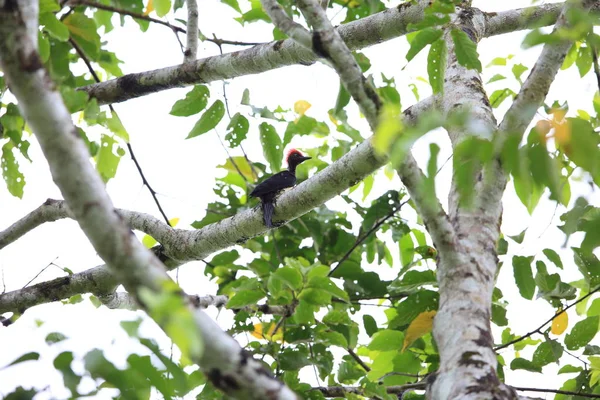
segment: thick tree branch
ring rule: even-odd
[[[490,322],[492,293],[497,265],[496,245],[500,232],[499,220],[502,210],[500,202],[481,204],[465,197],[464,171],[455,154],[455,165],[449,197],[449,217],[433,216],[433,221],[444,225],[441,245],[434,241],[438,247],[437,277],[440,297],[438,310],[434,320],[433,334],[438,345],[440,356],[440,366],[428,390],[428,395],[436,399],[461,398],[516,398],[516,393],[499,380],[496,373],[497,360],[494,352]],[[470,7],[470,1],[466,1],[451,17],[451,23],[445,27],[443,37],[448,52],[444,74],[443,93],[440,108],[447,120],[457,113],[468,115],[467,123],[446,125],[454,150],[472,136],[489,141],[493,136],[496,123],[477,68],[468,68],[460,63],[455,46],[456,38],[460,36],[477,44],[485,32],[486,19],[482,12]],[[482,166],[477,166],[468,172],[475,200],[483,187],[481,180]]]
[[[197,59],[198,45],[198,5],[197,0],[186,0],[187,11],[188,13],[187,25],[186,44],[186,48],[184,52],[184,64],[192,62]]]
[[[310,65],[318,59],[312,52],[297,44],[291,38],[264,44],[240,51],[198,60],[194,64],[193,70],[180,65],[145,72],[130,74],[109,81],[80,88],[103,104],[119,102],[172,88],[233,78],[240,76],[259,73],[294,64]],[[409,3],[403,3],[397,7],[386,10],[362,19],[345,24],[336,29],[350,50],[356,50],[389,40],[410,32],[409,24],[419,22],[423,17],[423,5],[413,5]],[[553,24],[556,20],[556,11],[561,5],[545,5],[519,9],[503,13],[488,13],[486,20],[489,27],[485,32],[486,36],[490,36],[533,27],[541,24],[545,26]],[[600,11],[600,3],[594,5],[593,11]],[[506,31],[505,27],[512,28]]]
[[[220,329],[216,323],[200,310],[193,308],[177,290],[161,262],[138,241],[113,207],[100,177],[89,162],[89,154],[75,127],[59,93],[40,60],[37,48],[38,3],[25,0],[13,0],[0,3],[0,64],[25,119],[34,132],[48,161],[53,178],[69,205],[70,209],[99,255],[107,262],[108,268],[135,298],[137,303],[152,314],[154,307],[149,305],[151,300],[169,294],[175,299],[180,299],[182,308],[187,307],[189,315],[183,314],[181,318],[188,318],[202,339],[210,345],[199,348],[190,348],[188,355],[200,367],[215,386],[232,396],[247,399],[296,399],[296,395],[285,385],[271,376],[259,362],[245,354],[237,342]],[[164,329],[166,324],[173,323],[167,315],[156,320]]]
[[[139,306],[131,295],[125,292],[115,292],[108,294],[99,296],[100,301],[109,308],[114,309],[119,309],[138,310]],[[223,295],[207,295],[203,296],[195,295],[187,295],[189,301],[195,308],[204,309],[211,307],[221,308],[225,306],[230,297]],[[283,306],[262,304],[262,305],[247,306],[241,309],[234,309],[233,312],[245,311],[249,313],[253,313],[260,312],[265,314],[285,316],[290,314],[290,306]]]
[[[185,262],[203,259],[213,253],[262,234],[266,231],[262,221],[262,216],[258,209],[252,209],[195,231],[180,230],[169,227],[158,219],[146,214],[116,210],[132,228],[149,234],[162,244],[152,249],[170,270]],[[353,185],[385,164],[387,160],[376,155],[371,145],[370,140],[366,140],[340,159],[280,197],[275,212],[275,219],[281,221],[289,221],[297,218]],[[0,313],[17,310],[23,311],[32,306],[70,297],[79,293],[108,294],[115,291],[117,282],[106,266],[99,266],[92,269],[74,274],[66,279],[60,278],[24,289],[0,295]],[[53,201],[45,204],[0,233],[0,248],[13,242],[42,223],[67,217],[71,214],[62,202]],[[429,98],[409,108],[404,113],[406,125],[414,124],[419,116],[434,106],[434,98]]]
[[[320,3],[316,0],[299,0],[298,4],[309,25],[313,27],[312,38],[312,48],[317,55],[331,62],[342,82],[365,116],[373,132],[378,124],[379,110],[381,106],[381,101],[373,88],[364,77],[356,60],[337,30],[333,27]],[[422,7],[422,1],[413,7]]]
[[[65,201],[49,199],[39,207],[0,233],[0,250],[17,240],[28,232],[34,229],[44,223],[51,222],[66,218],[70,218],[74,219],[74,215],[69,209]],[[187,234],[188,231],[180,230],[172,228],[153,216],[148,214],[121,209],[114,209],[131,229],[138,230],[148,234],[165,246],[170,247],[179,239],[179,235]]]
[[[520,139],[539,108],[547,96],[550,86],[554,80],[573,42],[567,39],[563,39],[545,44],[541,54],[521,88],[499,126],[499,130],[505,139],[507,135],[517,135]],[[595,10],[599,3],[593,0],[579,1],[569,0],[557,21],[553,34],[563,29],[569,29],[569,22],[567,18],[569,8],[581,6],[585,10],[593,6]],[[498,167],[496,177],[491,182],[501,181],[494,184],[503,190],[507,181],[507,175]]]
[[[284,9],[279,4],[276,0],[261,0],[262,5],[273,22],[275,26],[295,41],[307,49],[312,49],[312,38],[311,34],[308,30],[288,16]]]

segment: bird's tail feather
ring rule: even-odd
[[[274,203],[264,201],[266,202],[262,202],[262,208],[264,220],[265,224],[267,228],[271,228],[273,227],[272,222],[272,218],[274,211]]]

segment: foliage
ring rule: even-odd
[[[385,171],[366,178],[341,196],[342,206],[324,205],[262,237],[251,238],[206,260],[204,274],[218,285],[218,293],[230,297],[226,307],[236,310],[233,326],[225,327],[236,338],[252,336],[245,349],[263,360],[276,376],[307,399],[323,398],[319,392],[310,391],[305,367],[313,368],[318,379],[331,385],[357,385],[386,399],[386,386],[406,384],[435,371],[440,364],[437,344],[429,331],[440,301],[435,266],[437,253],[420,219],[412,218],[417,209],[391,175],[408,148],[420,137],[444,124],[466,124],[461,115],[442,121],[437,113],[409,130],[398,119],[401,108],[400,84],[392,77],[371,71],[371,60],[359,51],[354,55],[384,103],[382,121],[374,139],[376,149],[392,156]],[[556,248],[535,249],[522,246],[525,234],[505,237],[498,244],[500,264],[511,264],[514,285],[495,289],[490,319],[496,327],[505,327],[496,345],[511,344],[512,353],[498,355],[500,369],[520,370],[524,373],[543,373],[554,363],[562,365],[561,373],[578,374],[565,380],[561,389],[600,393],[600,349],[593,343],[600,326],[600,299],[596,294],[578,305],[575,313],[561,313],[567,306],[600,288],[600,262],[596,256],[600,241],[600,209],[585,197],[571,198],[571,186],[583,181],[598,190],[600,183],[600,93],[595,94],[590,111],[572,110],[567,103],[545,105],[545,113],[523,140],[509,132],[493,141],[472,137],[456,146],[452,163],[462,200],[471,200],[475,189],[474,171],[481,166],[490,167],[498,155],[521,203],[531,215],[546,197],[562,208],[560,231],[582,239],[565,252]],[[310,108],[309,102],[300,99],[291,110],[253,104],[247,91],[242,101],[246,111],[229,116],[226,101],[216,85],[196,85],[172,105],[170,115],[196,120],[186,139],[198,140],[219,125],[226,129],[225,141],[234,155],[224,160],[205,213],[199,213],[191,226],[197,230],[255,206],[247,197],[256,183],[282,168],[285,148],[302,138],[313,144],[303,150],[313,158],[298,168],[300,182],[338,160],[366,137],[348,115],[352,110],[349,93],[340,84],[337,100],[326,116]],[[75,88],[94,82],[89,72],[78,68],[84,58],[105,78],[122,76],[119,57],[110,51],[105,36],[116,23],[131,25],[131,21],[111,11],[74,5],[71,13],[55,0],[41,0],[39,38],[41,58],[59,88],[69,110],[77,116],[80,137],[85,141],[96,168],[106,182],[116,177],[130,137],[117,114]],[[203,399],[224,398],[195,367],[189,366],[187,356],[210,344],[190,335],[192,321],[170,313],[175,300],[169,295],[149,299],[155,314],[172,322],[169,333],[184,355],[175,361],[166,356],[155,340],[139,334],[140,320],[122,321],[122,329],[146,350],[128,355],[125,366],[117,366],[99,349],[90,349],[82,358],[67,349],[52,360],[72,398],[101,394],[108,388],[116,388],[122,398],[148,398],[153,390],[168,399],[193,394]],[[3,80],[0,76],[0,145],[2,149],[2,171],[8,193],[20,198],[28,191],[22,165],[36,161],[29,158],[30,133]],[[456,28],[449,32],[458,62],[470,69],[495,73],[484,86],[494,109],[512,102],[529,67],[514,62],[512,55],[494,58],[484,69],[472,37]],[[442,93],[448,46],[439,26],[449,23],[455,1],[436,1],[426,10],[425,17],[407,37],[411,45],[405,58],[409,62],[428,46],[427,72],[432,93]],[[518,294],[529,301],[547,302],[558,316],[537,330],[535,338],[519,336],[545,321],[543,317],[532,319],[530,327],[513,327],[513,316],[506,311],[514,298],[503,293]],[[576,68],[581,77],[591,74],[597,34],[578,37],[564,62],[563,69]],[[122,10],[172,17],[181,16],[182,1],[107,1]],[[334,0],[329,7],[344,11],[344,23],[366,17],[391,5],[378,0]],[[258,1],[221,0],[235,12],[241,25],[270,21]],[[440,145],[433,143],[426,173],[429,193],[434,197]],[[240,156],[243,144],[251,140],[261,143],[264,159],[263,163]],[[527,46],[558,40],[535,29],[524,38]],[[272,315],[260,312],[258,305],[287,306],[291,315]],[[569,352],[575,352],[589,363],[590,371],[570,364]],[[98,383],[93,391],[81,394],[79,384],[86,376]],[[31,351],[5,367],[38,360],[39,354]],[[32,392],[20,387],[5,398],[33,398]],[[301,15],[294,1],[282,0],[281,5],[293,16]],[[69,339],[58,332],[47,339],[48,347]],[[148,29],[148,21],[134,20],[141,31]],[[572,281],[565,277],[577,269],[581,279]],[[148,235],[143,243],[151,248],[157,242]],[[416,82],[411,83],[415,97],[419,97]],[[71,304],[82,300],[81,296],[68,300]],[[273,31],[275,41],[283,34]]]

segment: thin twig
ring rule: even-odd
[[[225,80],[222,81],[223,95],[227,113],[229,121],[231,120],[231,116],[229,104],[227,95],[226,90],[226,86],[227,84]],[[250,161],[241,143],[240,142],[239,146],[248,164],[251,168],[255,180],[258,180],[258,173],[256,172],[254,164]],[[224,55],[221,43],[221,39],[217,39],[213,34],[215,42],[219,49],[220,55]],[[235,163],[230,156],[230,159],[235,166]],[[238,169],[236,164],[236,169]]]
[[[568,355],[578,360],[579,361],[584,364],[586,370],[589,365],[590,364],[576,355],[565,349],[562,350]]]
[[[536,388],[518,387],[512,386],[513,389],[520,391],[540,392],[545,393],[552,393],[568,395],[574,395],[587,398],[600,398],[600,394],[586,393],[553,389]]]
[[[598,61],[598,54],[597,50],[595,46],[591,45],[591,50],[593,59],[594,69],[594,71],[596,76],[599,92],[600,90],[600,67]]]
[[[279,250],[276,239],[274,234],[274,230],[271,230],[271,236],[273,243],[274,249],[279,262],[279,264],[283,264],[283,261],[280,253]]]
[[[379,220],[376,224],[371,227],[367,232],[357,239],[355,243],[339,261],[336,266],[329,272],[328,276],[332,276],[337,269],[346,261],[355,249],[359,246],[374,232],[378,230],[380,226],[393,216],[408,202],[408,200],[401,203],[387,215]]]
[[[246,177],[241,171],[241,170],[229,152],[219,134],[216,130],[214,130],[217,137],[222,147],[225,151],[229,160],[235,168],[239,174],[246,183],[247,184],[249,183]]]
[[[552,317],[546,321],[537,328],[520,337],[513,340],[505,344],[496,347],[492,350],[497,351],[503,349],[521,341],[531,336],[536,333],[541,333],[541,329],[551,322],[556,318],[567,311],[569,309],[596,293],[600,291],[600,286],[599,286],[566,307],[562,310],[558,312]]]
[[[112,6],[88,0],[72,0],[67,2],[71,7],[80,6],[86,6],[91,7],[102,10],[114,12],[121,15],[126,15],[136,19],[143,20],[159,24],[165,26],[169,28],[175,32],[186,33],[185,29],[175,25],[173,25],[168,22],[148,16],[143,14]]]
[[[371,369],[352,349],[348,348],[346,349],[349,355],[367,372],[369,372],[372,370]]]
[[[54,263],[59,257],[57,255],[54,260],[49,263],[41,270],[28,282],[21,288],[23,289],[25,288],[38,277],[47,269],[51,266],[55,266],[59,268],[64,272],[66,272],[62,268]]]
[[[167,27],[172,30],[175,34],[180,33],[187,34],[187,30],[184,28],[159,19],[155,18],[139,13],[89,0],[71,0],[66,2],[72,7],[79,6],[86,6],[119,14],[129,16],[135,19],[143,20],[161,25]],[[227,44],[225,45],[242,46],[254,46],[263,44],[266,42],[248,42],[238,41],[216,38],[216,37],[212,39],[205,36],[204,40],[220,45]],[[68,11],[68,13],[72,12],[72,9]],[[176,35],[178,39],[180,38]],[[181,42],[182,47],[184,47]]]
[[[169,219],[163,209],[156,195],[157,193],[152,187],[148,181],[137,159],[130,143],[126,141],[126,144],[132,160],[141,178],[143,183],[148,189],[159,211],[167,224],[167,225],[171,226]],[[84,62],[95,81],[99,84],[100,79],[86,55],[76,42],[70,37],[69,42],[79,56]],[[117,116],[117,114],[113,106],[109,104],[110,112]]]

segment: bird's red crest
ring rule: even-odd
[[[292,154],[296,154],[300,156],[304,156],[303,155],[301,152],[296,149],[290,149],[287,154],[286,159],[286,160],[289,159]]]

